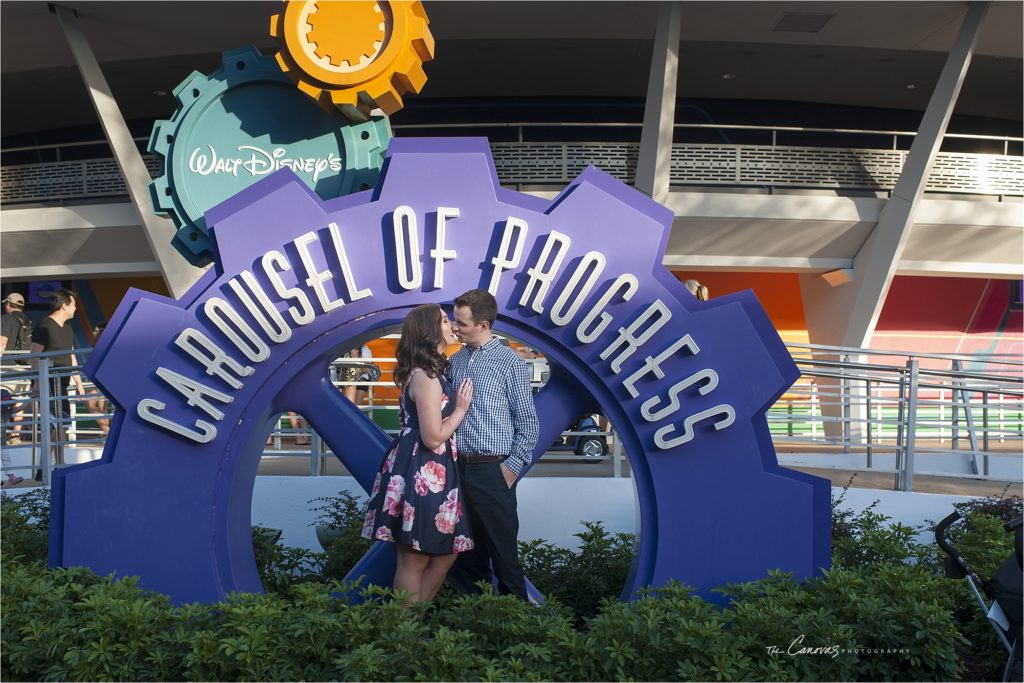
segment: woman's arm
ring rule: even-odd
[[[410,381],[410,395],[416,405],[421,438],[424,444],[432,450],[439,448],[453,435],[465,416],[472,399],[472,383],[470,379],[464,379],[457,392],[455,409],[447,419],[441,420],[441,401],[443,393],[438,378],[431,378],[424,372],[415,372]]]

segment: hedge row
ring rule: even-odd
[[[355,535],[344,535],[330,554],[312,554],[269,544],[259,552],[267,595],[237,595],[220,604],[174,607],[166,597],[139,589],[134,579],[115,581],[80,568],[44,570],[39,552],[45,552],[45,499],[40,496],[3,501],[3,618],[0,632],[0,675],[5,680],[914,680],[985,680],[998,668],[998,642],[970,604],[962,583],[942,578],[933,549],[913,543],[913,531],[869,511],[835,517],[835,567],[819,578],[799,583],[777,573],[757,582],[726,587],[726,608],[704,602],[683,585],[671,584],[625,603],[616,600],[632,540],[626,535],[611,536],[592,523],[581,535],[581,550],[575,553],[536,541],[523,547],[531,578],[550,599],[540,608],[506,597],[441,595],[433,604],[406,610],[389,590],[368,588],[363,604],[352,605],[331,596],[350,589],[328,575],[362,552]],[[1009,553],[1009,545],[997,518],[975,512],[957,538],[984,573]],[[330,503],[340,525],[350,525],[359,514],[358,503],[340,498]],[[583,588],[573,588],[575,571]]]

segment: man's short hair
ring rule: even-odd
[[[63,306],[71,303],[76,299],[75,294],[70,290],[64,287],[53,290],[50,297],[51,301],[51,311],[55,311],[60,310]]]
[[[466,292],[454,299],[454,307],[469,307],[473,321],[476,325],[487,321],[492,328],[497,316],[497,303],[494,296],[486,290],[477,288]]]

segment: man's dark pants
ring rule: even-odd
[[[474,550],[461,553],[447,578],[460,593],[478,593],[478,588],[474,585],[477,581],[492,582],[491,566],[498,581],[498,593],[511,594],[523,600],[528,600],[523,570],[519,561],[517,540],[519,529],[516,494],[517,485],[509,488],[503,477],[500,463],[465,463],[460,459],[459,464],[464,511],[469,517],[474,543]]]

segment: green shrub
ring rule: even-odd
[[[528,575],[548,598],[539,608],[489,591],[477,596],[458,596],[444,590],[432,604],[404,609],[402,598],[383,588],[365,588],[361,604],[349,604],[333,596],[355,590],[330,578],[347,572],[369,544],[361,538],[362,508],[349,494],[319,500],[321,517],[339,526],[343,535],[323,554],[281,547],[270,530],[254,528],[254,550],[267,595],[234,595],[219,604],[172,606],[166,597],[139,589],[135,579],[113,580],[80,568],[44,570],[48,498],[43,491],[3,500],[3,619],[0,623],[0,677],[6,680],[941,680],[982,680],[999,677],[1005,656],[963,582],[944,578],[936,548],[914,542],[913,531],[870,509],[838,516],[835,568],[803,583],[777,573],[755,582],[724,587],[725,607],[706,602],[678,583],[641,591],[631,602],[616,601],[632,558],[633,536],[608,534],[600,524],[584,524],[579,551],[555,548],[540,540],[521,545]],[[950,536],[984,577],[1010,554],[1012,538],[980,502]],[[997,503],[1009,515],[1013,504]]]
[[[574,535],[581,540],[578,552],[553,546],[542,539],[519,543],[521,560],[526,574],[540,592],[548,598],[553,598],[572,609],[577,616],[578,623],[595,614],[603,599],[619,597],[631,566],[635,541],[635,535],[625,533],[609,534],[601,524],[582,521],[585,530]]]
[[[257,567],[264,590],[289,596],[297,585],[311,581],[320,582],[324,581],[323,568],[326,558],[326,554],[313,552],[300,548],[282,546],[279,542],[280,531],[254,526],[252,530],[254,555]]]
[[[4,492],[0,494],[0,519],[4,522],[0,526],[0,552],[5,560],[18,559],[24,562],[45,561],[47,556],[49,523],[50,493],[49,488],[40,487],[16,496],[9,496]]]
[[[362,529],[368,506],[368,500],[360,501],[348,491],[343,490],[336,496],[314,498],[310,503],[320,503],[312,509],[317,515],[312,525],[328,527],[337,533],[337,537],[327,545],[321,573],[327,578],[340,580],[346,576],[351,568],[362,558],[372,545],[372,541],[362,537]]]

